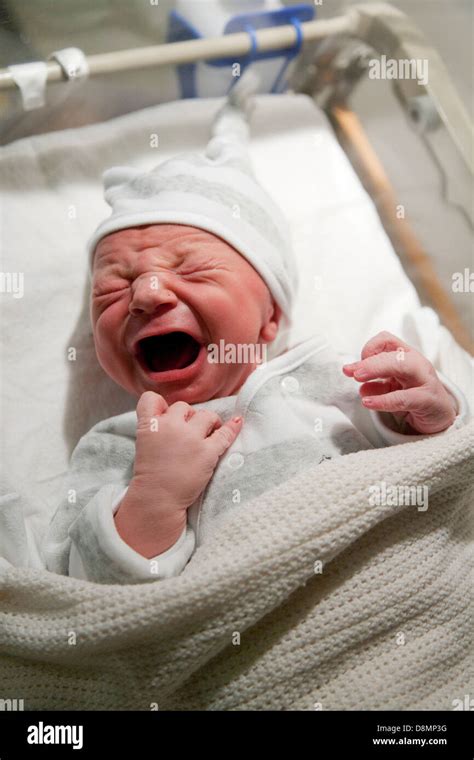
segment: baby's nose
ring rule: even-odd
[[[161,276],[157,275],[148,275],[138,278],[132,285],[132,296],[129,307],[129,312],[134,316],[152,313],[160,306],[167,303],[172,304],[176,303],[177,299],[174,293],[166,284]]]

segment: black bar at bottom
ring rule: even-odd
[[[315,757],[329,757],[334,753],[346,753],[349,758],[355,751],[363,757],[386,758],[446,758],[474,760],[474,712],[435,712],[291,712],[165,712],[77,712],[28,712],[0,712],[0,760],[16,760],[25,756],[43,758],[94,757],[105,752],[121,754],[130,753],[157,757],[175,747],[179,753],[205,748],[206,753],[222,756],[239,751],[246,754],[255,749],[255,739],[260,739],[266,750],[266,757],[273,746],[281,751],[281,741],[294,747],[292,753],[296,755],[306,746],[305,754],[311,746]],[[225,742],[216,740],[223,735]]]

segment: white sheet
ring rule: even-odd
[[[21,299],[1,294],[2,318],[1,336],[2,462],[14,487],[35,495],[34,503],[44,505],[43,511],[26,517],[34,529],[51,517],[45,505],[58,503],[64,492],[63,478],[71,451],[81,435],[98,420],[134,407],[135,401],[110,381],[96,363],[87,313],[87,265],[84,245],[93,229],[109,210],[102,198],[101,172],[111,165],[129,163],[146,170],[182,149],[203,148],[207,141],[209,125],[223,99],[208,99],[167,103],[100,124],[24,139],[3,148],[0,157],[0,180],[2,192],[1,272],[23,272],[25,293]],[[305,95],[259,96],[252,118],[252,157],[257,175],[285,211],[289,221],[301,277],[301,289],[295,312],[294,343],[310,335],[314,329],[324,330],[340,349],[358,354],[365,340],[385,328],[420,346],[436,366],[471,396],[473,387],[472,360],[440,325],[432,309],[421,308],[414,289],[402,270],[372,205],[322,114]],[[159,137],[159,149],[149,147],[153,134]]]

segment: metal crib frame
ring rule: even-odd
[[[431,303],[444,323],[461,345],[474,356],[474,341],[459,315],[449,293],[439,279],[431,259],[406,219],[398,216],[399,201],[379,159],[372,147],[357,116],[348,106],[348,99],[362,76],[366,74],[369,61],[375,54],[398,60],[429,60],[429,79],[425,86],[414,79],[393,79],[391,83],[397,98],[436,162],[442,174],[445,199],[460,210],[472,228],[474,224],[473,184],[474,174],[474,129],[440,56],[406,15],[386,3],[356,5],[347,13],[351,28],[331,37],[304,54],[291,84],[295,90],[310,95],[327,113],[341,143],[376,205],[383,225],[403,263],[416,271],[418,288],[427,301]]]
[[[289,84],[294,91],[308,94],[325,109],[341,142],[375,201],[382,221],[397,250],[417,268],[421,288],[457,341],[474,355],[474,345],[447,292],[439,280],[430,259],[405,220],[396,217],[397,202],[393,189],[356,116],[347,105],[349,96],[367,69],[369,58],[379,54],[395,60],[429,60],[429,78],[425,85],[412,78],[391,80],[395,94],[435,158],[444,176],[446,200],[460,208],[473,227],[474,129],[438,53],[425,39],[407,16],[387,3],[355,5],[341,17],[259,30],[252,35],[241,33],[88,56],[89,76],[120,71],[248,55],[257,43],[258,51],[290,49],[299,43],[301,34],[304,45]],[[63,69],[55,60],[47,61],[47,83],[65,80]],[[16,85],[8,69],[0,69],[0,91],[15,88]]]

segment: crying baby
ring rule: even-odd
[[[321,333],[295,345],[290,340],[291,313],[297,290],[296,270],[283,213],[255,179],[238,127],[238,115],[227,108],[227,126],[237,126],[214,134],[204,154],[181,154],[146,173],[120,166],[104,172],[105,195],[113,214],[98,227],[89,244],[91,271],[91,316],[97,359],[111,379],[137,398],[136,410],[101,421],[79,441],[71,460],[70,485],[77,494],[76,503],[61,505],[53,518],[45,546],[49,570],[101,583],[127,583],[162,580],[183,572],[194,551],[238,507],[231,496],[238,491],[241,505],[307,468],[351,452],[395,444],[434,435],[464,424],[467,406],[463,394],[418,351],[387,331],[377,334],[362,346],[359,360],[341,354]]]

